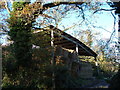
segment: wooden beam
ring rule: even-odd
[[[71,49],[75,50],[75,46],[69,45],[70,46],[62,45],[57,45],[67,49]]]
[[[74,45],[75,48],[75,44],[71,42],[63,43],[65,42],[56,42],[58,43],[54,42],[56,45],[66,45],[64,46]]]
[[[64,41],[65,40],[54,42],[56,44],[64,44],[68,45],[69,44],[73,44],[73,43],[67,40]]]
[[[54,41],[58,41],[59,39],[59,41],[62,40],[66,40],[62,37],[56,37],[55,36]]]
[[[54,43],[59,44],[60,42],[60,44],[64,43],[68,44],[66,43],[73,43],[67,40],[60,40],[58,41],[54,41]]]

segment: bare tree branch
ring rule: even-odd
[[[67,31],[67,30],[72,28],[76,26],[78,24],[75,24],[69,27],[64,29],[63,31]]]
[[[85,19],[83,8],[78,6],[77,4],[76,7],[78,7],[82,12],[82,18]]]
[[[54,19],[54,18],[46,14],[41,14],[40,16],[46,17],[49,18]]]
[[[98,9],[100,10],[96,10],[93,14],[94,14],[99,11],[112,11],[116,9]]]
[[[44,11],[50,8],[58,6],[63,4],[66,5],[75,5],[76,4],[81,5],[85,2],[54,2],[56,3],[52,3],[44,4],[43,6],[39,6],[42,8],[38,8],[31,14],[36,14],[36,16],[33,18],[37,17],[37,13],[38,14],[42,14],[43,12]],[[37,2],[31,5],[34,7],[38,6],[36,5],[41,5],[41,3],[39,2]]]
[[[76,4],[80,5],[84,3],[85,2],[56,2],[54,3],[50,3],[43,5],[43,9],[45,10],[49,8],[50,8],[61,5],[62,4],[66,4],[64,5],[68,4],[66,5]]]
[[[5,8],[7,9],[8,13],[10,13],[10,10],[8,6],[8,2],[5,0],[4,0],[5,4]]]

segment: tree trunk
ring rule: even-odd
[[[119,69],[116,75],[113,76],[110,82],[110,84],[109,88],[120,88],[120,66],[119,64]],[[114,6],[112,7],[117,7],[115,13],[118,14],[119,19],[118,28],[118,46],[119,46],[120,46],[120,2],[114,2]],[[118,51],[120,54],[120,48],[118,47]]]

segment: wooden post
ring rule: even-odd
[[[53,85],[52,89],[56,88],[55,87],[55,80],[54,67],[55,64],[54,61],[55,63],[54,58],[54,32],[55,31],[51,30],[51,41],[52,53],[52,58],[51,63],[53,67],[52,78],[52,85]]]
[[[76,51],[78,55],[79,48],[78,50],[78,45],[76,43]]]
[[[95,56],[95,63],[97,71],[97,75],[99,75],[99,73],[98,62],[97,58]]]

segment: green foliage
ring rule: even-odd
[[[78,77],[73,77],[71,74],[71,73],[66,65],[60,64],[59,64],[54,67],[55,69],[55,82],[56,88],[77,88],[81,87],[82,83],[82,80]]]
[[[69,76],[68,68],[65,66],[60,65],[56,65],[55,68],[55,84],[57,88],[67,88],[68,84],[67,86],[68,82],[68,76],[69,78],[68,74]]]
[[[15,76],[15,72],[16,73],[18,69],[17,68],[16,60],[13,54],[12,55],[12,50],[10,46],[8,47],[3,47],[2,50],[2,55],[3,63],[2,61],[3,67],[3,74],[7,73],[5,74],[7,74],[11,77],[13,73]],[[3,76],[4,76],[5,75],[3,75]]]
[[[15,23],[18,23],[13,26],[15,27],[11,27],[11,29],[9,33],[9,35],[11,39],[11,40],[15,41],[13,43],[13,49],[15,56],[15,57],[18,61],[18,64],[26,66],[24,64],[28,65],[27,64],[27,62],[30,61],[31,57],[31,50],[32,46],[30,38],[31,39],[30,25],[28,28],[28,26],[24,26],[20,23],[23,23],[20,21]]]
[[[50,31],[43,31],[36,33],[32,34],[32,42],[33,44],[41,47],[42,48],[49,47],[50,45],[50,43],[51,39],[49,35],[50,35]]]
[[[12,47],[11,47],[13,51],[13,55],[14,55],[17,61],[18,62],[16,62],[18,66],[22,65],[23,66],[27,66],[31,65],[28,63],[31,63],[32,56],[31,53],[32,53],[31,51],[32,47],[31,40],[31,28],[32,24],[26,25],[25,26],[26,21],[24,17],[18,17],[16,16],[16,12],[20,10],[15,9],[18,8],[25,6],[26,3],[24,2],[14,2],[13,5],[13,7],[15,10],[11,12],[11,16],[9,20],[8,21],[10,25],[10,32],[7,34],[10,36],[10,40],[14,41],[13,42],[12,46],[11,44]]]
[[[10,40],[14,42],[9,46],[9,50],[5,50],[7,51],[3,53],[7,53],[7,57],[5,54],[3,65],[4,65],[3,70],[4,73],[3,74],[4,78],[6,78],[10,80],[7,82],[6,83],[6,79],[3,79],[3,87],[11,86],[18,87],[27,87],[31,86],[34,80],[37,73],[33,74],[34,70],[34,68],[32,69],[32,52],[31,33],[31,28],[32,24],[27,24],[26,26],[26,21],[24,17],[19,17],[15,14],[19,11],[18,8],[25,6],[25,3],[23,2],[14,2],[13,5],[13,10],[10,15],[10,17],[8,21],[10,30],[8,34],[10,36]]]
[[[29,4],[28,0],[27,1],[26,3],[25,0],[23,1],[24,0],[18,2],[14,2],[12,6],[13,7],[13,11],[20,10],[22,10],[26,4]]]

